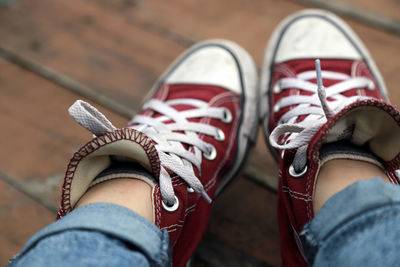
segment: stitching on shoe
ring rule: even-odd
[[[282,189],[287,190],[294,194],[297,194],[301,196],[309,198],[311,196],[308,194],[306,194],[291,190],[288,186],[282,186]]]
[[[307,175],[307,178],[306,191],[308,195],[312,194],[311,190],[310,190],[312,178],[312,176],[314,172],[315,168],[314,169],[314,164],[310,164],[311,166],[310,170]],[[312,211],[310,203],[307,203],[306,206],[306,211],[308,219],[311,220],[312,218]],[[312,201],[312,196],[311,199]]]
[[[274,72],[279,73],[285,76],[295,78],[293,77],[297,77],[297,74],[293,71],[284,63],[279,63],[274,66]]]
[[[285,189],[283,189],[282,192],[287,193],[289,194],[291,198],[293,198],[305,201],[305,202],[309,202],[313,200],[310,198],[306,198],[294,195],[292,191]]]
[[[355,75],[355,77],[363,76],[362,73],[362,71],[366,69],[367,66],[366,65],[363,60],[358,60],[354,62],[353,61],[352,68],[352,73],[350,73]],[[357,88],[356,90],[358,95],[362,95],[365,96],[365,90],[361,89],[362,88]],[[378,89],[379,95],[381,95],[379,91]],[[375,81],[373,81],[374,83],[375,86]],[[368,77],[369,79],[371,78],[369,77]]]
[[[160,194],[159,195],[160,190],[159,185],[156,185],[155,192],[154,190],[155,198],[155,202],[156,207],[155,212],[156,218],[156,222],[155,222],[157,226],[158,227],[160,228],[161,217],[160,196],[159,198]]]
[[[217,100],[213,99],[215,102],[210,106],[219,106],[223,104],[228,102],[232,102],[235,110],[236,116],[237,117],[240,113],[239,102],[238,98],[230,93],[229,93],[228,97],[223,94],[216,97],[216,99]],[[216,179],[219,175],[219,173],[221,169],[226,162],[228,158],[226,157],[225,156],[218,166],[215,172],[214,171],[214,176],[208,181],[206,185],[204,185],[204,189],[207,191],[211,188],[216,185]],[[234,138],[228,138],[230,139],[227,150],[226,151],[228,155],[231,152],[234,142],[233,140],[237,140],[238,137]],[[235,123],[233,124],[231,132],[236,134],[238,125],[238,120],[235,120]],[[205,121],[208,123],[210,119],[206,117]]]
[[[187,216],[191,213],[194,212],[197,205],[196,203],[185,210],[185,213],[183,219],[178,221],[180,223],[172,225],[161,228],[163,229],[167,229],[172,227],[175,226],[175,227],[171,229],[175,229],[173,230],[168,230],[166,231],[171,232],[176,231],[176,228],[179,227],[183,227],[185,221]]]
[[[174,224],[161,228],[164,229],[168,229],[174,227],[175,228],[179,227],[183,227],[183,221],[182,223]],[[181,220],[178,221],[181,222]]]
[[[157,177],[159,176],[160,168],[160,163],[157,151],[152,140],[143,133],[129,128],[122,128],[112,132],[108,132],[91,140],[83,146],[76,152],[75,152],[68,165],[65,175],[62,190],[62,195],[60,207],[57,215],[57,219],[62,217],[72,210],[70,199],[71,187],[75,172],[82,159],[106,145],[122,140],[129,140],[141,145],[149,159],[153,175]]]
[[[169,232],[171,231],[167,229],[173,228],[172,229],[176,229],[180,227],[182,228],[184,224],[185,221],[184,220],[186,216],[185,216],[183,220],[178,220],[178,223],[177,224],[173,224],[168,226],[163,227],[162,230],[165,229]],[[172,230],[174,231],[176,230]]]
[[[180,186],[185,184],[187,183],[183,181],[183,179],[178,176],[176,176],[171,179],[171,180],[173,187],[174,187]]]

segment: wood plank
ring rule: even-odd
[[[365,43],[376,63],[385,81],[389,94],[391,103],[397,106],[400,106],[400,90],[398,90],[400,82],[400,75],[398,75],[400,68],[400,61],[397,59],[400,58],[400,38],[379,30],[366,27],[362,25],[349,21],[351,26]]]
[[[400,24],[400,5],[399,1],[395,0],[388,0],[374,1],[368,0],[370,1],[360,0],[340,0],[336,2],[343,4],[344,5],[349,5],[356,9],[369,12],[399,21]]]
[[[341,0],[337,1],[311,0],[292,0],[310,7],[325,9],[335,12],[344,16],[350,19],[353,19],[362,24],[379,29],[379,30],[389,32],[398,36],[400,35],[400,22],[398,18],[392,17],[388,14],[385,14],[385,8],[370,8],[374,5],[371,5],[372,1],[365,1],[358,3],[362,5],[353,2],[359,2],[358,0],[352,1]],[[392,4],[391,0],[384,0],[379,2],[379,5],[388,6]],[[376,6],[378,6],[378,2],[376,2]],[[397,8],[399,7],[397,3]]]
[[[242,1],[236,0],[211,2],[204,6],[204,2],[172,0],[167,2],[159,0],[145,1],[123,2],[112,2],[104,0],[90,0],[92,4],[97,5],[104,9],[142,24],[154,26],[148,30],[156,31],[167,38],[171,35],[178,36],[180,40],[193,41],[217,37],[230,39],[244,46],[254,57],[259,67],[261,66],[266,42],[280,20],[288,15],[305,7],[293,1],[281,1],[277,2],[273,0],[248,2],[244,5]],[[397,59],[400,55],[400,38],[391,34],[374,29],[351,20],[345,19],[360,36],[370,50],[378,65],[387,84],[392,104],[400,105],[400,91],[396,90],[397,86],[400,82],[400,76],[396,74],[400,68],[400,63]],[[274,176],[277,172],[277,167],[265,145],[263,134],[259,134],[256,148],[252,153],[251,164],[266,175],[268,182],[277,184]]]
[[[277,24],[286,16],[307,6],[302,5],[293,1],[283,1],[265,0],[246,2],[246,4],[239,0],[212,1],[206,5],[200,1],[188,1],[172,0],[167,2],[162,0],[142,1],[135,1],[133,5],[126,6],[126,2],[112,2],[104,0],[89,0],[94,4],[127,18],[134,18],[138,21],[157,26],[159,32],[171,32],[185,39],[196,41],[215,37],[230,39],[245,47],[254,57],[258,65],[261,66],[266,42]],[[400,63],[397,59],[400,55],[400,38],[396,36],[361,24],[351,20],[345,19],[362,38],[378,65],[386,81],[394,104],[400,104],[400,91],[395,89],[400,83],[400,76],[396,74],[400,68]],[[362,1],[366,3],[371,3],[374,1]],[[392,0],[387,0],[393,4]],[[379,5],[376,1],[374,5]]]
[[[76,1],[46,0],[36,1],[20,0],[13,9],[0,9],[0,44],[69,76],[128,106],[137,105],[157,77],[172,60],[192,41],[216,37],[232,39],[247,48],[256,59],[257,65],[261,65],[265,44],[275,26],[286,15],[303,7],[297,3],[286,1],[261,0],[248,2],[233,0],[203,2],[174,0],[168,1]],[[0,67],[0,119],[6,127],[2,132],[3,140],[10,140],[2,147],[7,153],[0,156],[0,170],[26,185],[54,205],[58,205],[57,194],[53,193],[59,184],[67,162],[73,151],[90,137],[66,115],[66,109],[77,96],[28,72],[2,61]],[[272,265],[279,265],[279,260],[274,195],[244,180],[239,180],[216,202],[208,234],[210,242],[215,238],[233,249]],[[392,35],[349,21],[371,50],[387,82],[393,103],[400,104],[400,93],[395,90],[400,81],[398,70],[400,66],[398,62],[400,39]],[[270,175],[277,173],[276,167],[267,151],[261,134],[259,134],[256,150],[252,152],[251,162]],[[124,119],[108,111],[108,116],[119,125],[123,125]]]
[[[94,1],[90,0],[91,3],[102,7],[103,9],[111,11],[127,18],[133,18],[137,21],[158,27],[159,32],[174,33],[183,38],[194,41],[198,41],[210,38],[224,38],[232,40],[238,43],[248,50],[254,57],[258,65],[261,66],[265,46],[270,34],[280,19],[302,7],[300,5],[286,1],[278,1],[270,0],[264,1],[258,0],[244,3],[243,1],[237,0],[212,1],[207,3],[200,1],[189,1],[173,0],[166,2],[161,0],[143,1],[135,1],[135,5],[131,6],[127,6],[124,2],[112,2],[104,0]]]
[[[105,94],[128,106],[132,106],[132,99],[137,104],[147,92],[156,79],[177,54],[185,48],[175,42],[158,36],[129,23],[124,17],[114,15],[107,11],[82,1],[43,0],[35,2],[27,0],[20,0],[14,8],[6,9],[0,9],[0,31],[1,39],[0,44],[25,56],[33,59]]]
[[[46,225],[54,221],[55,215],[28,197],[7,184],[4,181],[0,180],[0,266],[6,266],[8,260],[17,254],[31,236]]]
[[[203,243],[212,248],[213,239],[220,240],[220,242],[227,244],[228,248],[220,248],[219,255],[214,266],[254,266],[250,260],[254,260],[258,263],[262,263],[266,266],[280,266],[281,261],[280,256],[278,226],[276,214],[276,195],[240,176],[218,199],[214,204],[213,210],[208,230]],[[245,254],[248,257],[240,257]]]
[[[3,143],[3,151],[8,152],[0,154],[0,173],[6,174],[8,179],[23,185],[27,192],[50,204],[55,210],[58,205],[61,183],[66,164],[74,151],[83,143],[87,141],[90,135],[73,121],[67,114],[66,109],[78,96],[6,61],[0,60],[0,119],[5,126],[1,134],[1,138],[8,141]],[[210,248],[216,239],[223,245],[223,253],[221,257],[217,257],[213,260],[219,262],[226,260],[222,256],[228,257],[234,250],[242,256],[236,259],[246,262],[259,262],[278,263],[276,258],[269,259],[270,251],[275,256],[279,245],[276,226],[274,194],[269,192],[245,179],[241,178],[216,201],[210,226],[203,248],[198,254],[203,257],[196,262],[204,262],[204,258],[209,256],[204,254],[204,248]],[[37,230],[53,220],[55,214],[49,211],[36,213],[51,214],[41,220],[32,215],[32,228],[23,231],[26,208],[33,212],[45,209],[36,204],[37,208],[17,206],[12,210],[16,221],[8,236],[0,238],[0,247],[7,247],[10,239],[15,243],[10,250],[4,250],[0,260],[4,261],[21,249],[25,241]],[[123,126],[125,119],[105,110],[105,114],[117,125]],[[256,251],[253,245],[241,247],[237,244],[244,244],[250,239],[255,244],[268,244],[263,251]],[[15,198],[7,199],[0,198],[0,204],[7,210],[15,206]],[[225,225],[229,221],[233,221],[232,228],[220,227],[222,221]],[[9,220],[4,220],[3,230],[12,227]],[[266,205],[254,205],[254,203],[269,203]],[[236,223],[235,217],[242,218]],[[259,209],[264,210],[260,214]],[[231,246],[233,250],[227,250]],[[8,193],[1,196],[6,197]],[[9,184],[4,187],[9,188]]]
[[[274,27],[282,18],[304,6],[288,1],[253,1],[245,5],[240,1],[215,1],[206,5],[197,1],[126,1],[119,2],[101,1],[74,1],[76,2],[43,0],[34,4],[26,0],[19,2],[18,7],[10,10],[4,9],[0,11],[0,33],[3,37],[2,43],[23,54],[33,58],[105,93],[127,105],[132,105],[132,96],[137,104],[156,78],[169,63],[183,48],[174,37],[174,33],[186,40],[197,40],[216,37],[232,39],[243,45],[254,55],[260,67],[265,44]],[[398,49],[399,38],[350,21],[351,26],[355,27],[375,57],[390,88],[395,88],[400,80],[399,75],[392,75],[399,69],[400,64],[396,59],[400,53]],[[57,14],[49,24],[47,14]],[[393,93],[393,103],[399,103],[399,97]]]
[[[156,78],[164,69],[179,53],[184,48],[181,42],[177,41],[168,34],[164,36],[165,32],[155,32],[141,22],[136,20],[136,16],[121,16],[117,13],[111,13],[108,8],[84,1],[72,3],[58,0],[53,1],[43,0],[36,4],[21,0],[16,8],[8,10],[0,10],[0,34],[5,37],[0,42],[19,54],[33,59],[79,81],[127,106],[136,107]],[[268,159],[269,164],[252,160],[261,172],[271,175],[276,171],[270,157],[260,137],[256,154]],[[51,14],[52,24],[48,23],[49,16],[46,14]]]
[[[29,190],[40,195],[45,199],[49,200],[55,208],[58,206],[60,190],[56,190],[59,186],[62,179],[69,159],[75,150],[90,139],[91,135],[69,117],[67,109],[74,101],[80,97],[32,73],[13,65],[6,61],[0,59],[0,120],[3,126],[0,136],[1,140],[7,140],[2,143],[2,152],[0,156],[0,171],[22,183]],[[121,126],[125,124],[125,119],[106,110],[101,110],[117,125]]]
[[[2,27],[6,42],[22,54],[29,56],[91,86],[98,91],[103,92],[127,105],[136,106],[147,90],[136,90],[143,87],[130,79],[137,76],[139,83],[149,74],[149,68],[146,64],[162,66],[145,82],[147,89],[170,61],[159,56],[146,61],[142,55],[148,54],[160,55],[160,46],[153,45],[155,39],[173,43],[181,48],[171,49],[165,55],[172,59],[183,49],[181,40],[188,41],[217,37],[228,38],[243,44],[254,55],[259,66],[261,65],[265,43],[278,22],[291,12],[301,9],[301,5],[292,2],[282,1],[277,4],[272,1],[255,1],[243,6],[240,1],[230,1],[228,5],[225,1],[214,2],[203,8],[201,3],[194,1],[176,1],[155,1],[116,2],[102,1],[78,2],[73,5],[52,1],[45,6],[41,4],[32,6],[27,2],[22,1],[18,8],[6,16],[0,16],[8,27]],[[398,53],[399,38],[350,21],[369,46],[381,69],[390,89],[396,87],[400,78],[396,73],[400,63],[396,60]],[[256,153],[267,159],[268,164],[267,168],[258,169],[270,176],[276,171],[275,165],[259,138]],[[141,34],[145,39],[140,39],[138,45],[135,39],[125,39],[128,29]],[[47,25],[44,13],[55,14],[64,12],[55,18],[53,27]],[[126,62],[118,61],[122,58],[135,59],[138,64],[134,64],[136,68],[122,67]],[[400,102],[400,93],[391,89],[392,103],[396,104]],[[119,85],[110,91],[106,85],[117,80]],[[103,44],[103,39],[99,40],[99,36],[106,36],[108,40],[114,40],[112,44]],[[104,54],[112,54],[118,52],[119,57],[104,58]],[[252,164],[265,167],[260,161],[251,160]],[[117,47],[113,45],[117,39],[122,41],[122,45]],[[135,50],[128,49],[126,43],[134,44]],[[109,24],[115,25],[116,30],[111,33]],[[126,95],[125,88],[132,88]],[[88,57],[100,61],[92,62]],[[68,42],[68,51],[64,48]],[[169,14],[163,17],[159,14]]]

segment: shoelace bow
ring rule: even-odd
[[[143,132],[155,142],[161,164],[161,168],[159,180],[160,189],[163,201],[166,205],[171,206],[176,203],[176,199],[170,175],[167,170],[168,169],[183,179],[192,190],[201,194],[207,202],[211,203],[211,199],[205,191],[203,186],[199,179],[194,172],[193,166],[197,167],[200,176],[202,153],[206,157],[211,160],[216,156],[215,148],[210,144],[205,142],[199,138],[199,134],[212,136],[217,140],[223,140],[225,137],[223,131],[218,128],[205,123],[188,121],[191,118],[201,118],[205,117],[219,119],[225,122],[230,122],[231,116],[230,111],[224,108],[210,107],[208,103],[194,99],[181,99],[171,100],[164,102],[153,99],[144,104],[143,109],[151,110],[161,115],[157,117],[153,117],[142,115],[136,115],[129,123],[127,127]],[[88,103],[78,99],[70,108],[68,113],[82,126],[97,136],[116,129],[108,119],[100,112]],[[175,105],[188,105],[195,108],[178,112],[174,107]],[[189,145],[193,148],[192,152],[185,148],[183,144]]]
[[[365,77],[352,77],[348,75],[331,71],[321,71],[320,62],[318,59],[315,61],[316,71],[308,71],[298,74],[296,78],[283,78],[278,82],[279,90],[295,88],[313,93],[312,95],[293,95],[284,97],[277,102],[274,111],[277,112],[283,108],[291,106],[297,106],[285,113],[280,119],[277,126],[272,132],[269,138],[270,144],[274,147],[281,150],[293,149],[297,149],[292,165],[296,173],[300,173],[305,169],[307,162],[306,156],[308,145],[311,139],[327,120],[348,104],[352,103],[358,100],[371,98],[364,96],[353,96],[347,97],[342,94],[347,91],[358,88],[367,88],[373,91],[374,87],[373,81]],[[332,79],[341,81],[325,89],[323,85],[322,79]],[[308,116],[301,122],[296,122],[297,118],[302,115]],[[283,138],[283,144],[278,143],[282,134],[289,138]],[[317,85],[306,80],[317,79]],[[328,102],[327,98],[334,99]]]

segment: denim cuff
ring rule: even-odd
[[[162,231],[146,219],[127,208],[117,205],[109,203],[96,203],[83,206],[71,212],[64,217],[48,226],[33,236],[27,243],[24,248],[18,256],[19,257],[26,253],[39,242],[49,236],[58,234],[65,231],[74,230],[86,230],[99,232],[112,237],[133,246],[137,250],[142,252],[148,259],[152,266],[163,266],[170,261],[171,252],[169,236],[166,230]]]
[[[345,238],[354,239],[354,237],[344,235],[350,233],[356,236],[358,232],[364,231],[368,228],[372,228],[376,226],[383,215],[390,211],[392,217],[397,216],[400,211],[400,186],[386,183],[380,178],[375,179],[360,181],[353,184],[334,195],[327,201],[313,219],[312,221],[306,224],[301,234],[302,241],[309,265],[313,265],[315,258],[321,247],[326,247],[328,243],[332,249],[332,240],[340,238],[345,239]],[[334,249],[342,249],[338,247]],[[352,227],[351,231],[348,230]]]

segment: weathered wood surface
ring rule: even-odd
[[[260,68],[266,43],[275,26],[287,15],[308,6],[294,1],[256,0],[252,1],[234,0],[209,1],[155,0],[118,1],[96,0],[77,1],[43,0],[37,1],[19,0],[7,8],[0,8],[0,46],[24,59],[28,59],[51,70],[54,75],[59,74],[83,85],[88,89],[111,99],[130,110],[135,111],[153,83],[175,57],[194,42],[210,38],[227,38],[239,43],[251,53]],[[33,69],[28,70],[17,67],[22,63],[6,61],[0,57],[0,113],[2,149],[0,153],[0,208],[1,212],[0,237],[0,264],[4,265],[8,259],[21,248],[29,236],[52,220],[59,201],[60,184],[66,164],[75,149],[91,137],[67,115],[67,108],[76,99],[81,97],[74,91],[42,77]],[[274,194],[250,181],[239,177],[216,202],[207,234],[194,259],[195,266],[279,266],[279,241],[275,211],[276,202]],[[393,104],[400,104],[399,75],[400,38],[383,30],[364,25],[357,21],[345,18],[364,41],[375,59],[388,85]],[[260,130],[255,150],[251,154],[248,166],[265,175],[271,183],[276,182],[277,167],[266,148],[263,136]],[[372,1],[350,0],[345,3],[395,19],[399,19],[399,5],[396,0]],[[126,119],[112,111],[99,107],[118,126],[124,125]]]

